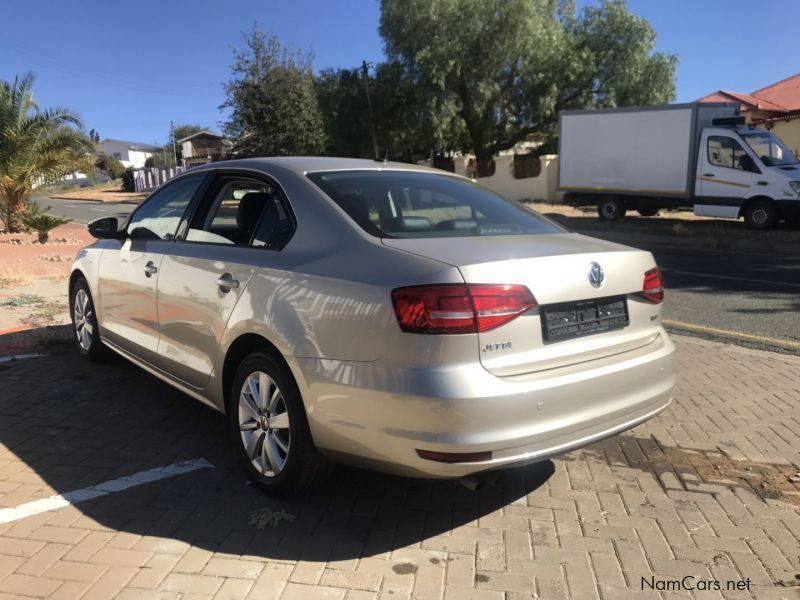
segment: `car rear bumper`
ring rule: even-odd
[[[567,367],[513,377],[495,377],[478,364],[423,369],[393,369],[379,362],[361,363],[294,358],[292,365],[303,393],[314,440],[319,448],[341,461],[400,474],[425,477],[457,477],[492,469],[540,461],[624,431],[658,414],[670,404],[674,384],[673,363],[674,346],[664,331],[651,343],[639,349]],[[420,458],[417,449],[449,454],[492,453],[471,462],[448,463]]]

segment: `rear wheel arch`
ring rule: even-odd
[[[249,355],[255,352],[263,352],[269,354],[279,362],[291,377],[297,387],[293,373],[284,357],[277,347],[266,338],[256,333],[245,333],[235,339],[228,348],[223,362],[222,377],[223,395],[226,413],[230,411],[230,389],[239,366]]]

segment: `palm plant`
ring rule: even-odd
[[[10,83],[0,79],[0,207],[8,232],[19,232],[22,228],[21,216],[26,212],[29,198],[36,186],[57,180],[75,171],[92,172],[93,162],[91,155],[93,148],[91,140],[81,131],[82,125],[78,115],[69,109],[62,107],[39,109],[32,95],[33,74],[28,73]]]
[[[35,203],[31,203],[27,211],[20,219],[23,226],[34,231],[38,234],[38,239],[39,243],[44,244],[48,241],[50,231],[57,227],[71,222],[71,219],[63,218],[47,214],[45,211],[50,210],[51,206],[43,210]]]

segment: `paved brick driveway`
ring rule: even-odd
[[[411,480],[340,468],[333,482],[301,499],[276,501],[248,486],[232,454],[223,418],[120,360],[100,368],[85,364],[68,350],[14,364],[0,363],[0,510],[184,460],[206,458],[213,466],[0,525],[0,597],[45,596],[56,598],[182,598],[385,599],[660,598],[800,598],[800,450],[800,360],[679,338],[679,387],[673,407],[653,422],[610,440],[541,465],[503,474],[474,491],[456,483]],[[676,579],[700,587],[705,579],[720,582],[723,592],[676,591]],[[743,587],[749,578],[750,591],[724,591],[728,581]]]

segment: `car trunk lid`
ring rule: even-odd
[[[509,323],[477,335],[481,361],[486,369],[499,376],[514,376],[588,361],[641,347],[654,341],[659,335],[660,305],[654,304],[641,295],[645,273],[655,265],[652,255],[648,252],[576,234],[565,233],[522,236],[453,237],[412,239],[384,238],[383,243],[390,247],[431,258],[457,267],[468,284],[516,284],[528,286],[539,305]],[[612,306],[626,310],[627,324],[609,316],[606,330],[564,339],[548,332],[556,327],[553,318],[580,319],[593,310],[610,311]],[[589,275],[593,262],[601,267],[603,279],[598,288],[591,284]],[[545,328],[543,314],[549,313],[551,324]]]

